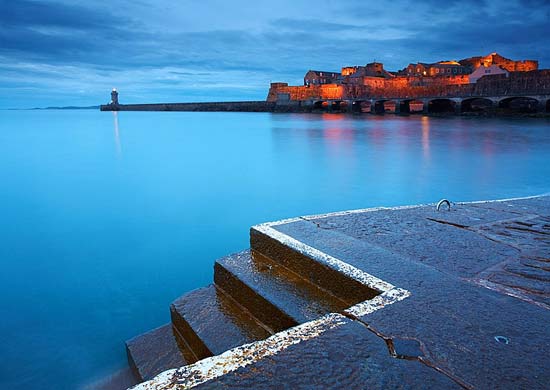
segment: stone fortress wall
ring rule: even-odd
[[[290,86],[286,83],[271,83],[267,98],[268,102],[326,100],[344,99],[403,98],[486,96],[509,95],[546,94],[550,94],[550,70],[538,70],[538,61],[531,60],[514,61],[493,53],[485,57],[473,57],[447,66],[448,70],[440,75],[430,76],[406,73],[406,68],[402,71],[396,72],[378,71],[377,75],[369,74],[369,69],[373,64],[366,64],[364,75],[357,77],[353,77],[361,67],[343,67],[340,78],[333,78],[331,83],[318,83],[310,77],[315,72],[309,70],[303,86]],[[458,66],[462,69],[468,68],[472,72],[480,66],[488,67],[492,65],[496,65],[506,70],[506,74],[484,76],[475,82],[471,82],[468,74],[455,74],[450,71]],[[451,62],[442,62],[434,64],[423,64],[422,69],[427,69],[431,66],[443,67]],[[380,68],[383,64],[376,63],[376,69]],[[316,72],[321,74],[329,72]]]

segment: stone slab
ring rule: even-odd
[[[169,369],[179,367],[188,364],[188,360],[180,349],[177,342],[171,325],[167,324],[127,341],[126,346],[130,368],[131,368],[135,376],[141,381],[148,380],[162,372]]]
[[[318,318],[327,313],[340,311],[348,306],[346,304],[277,263],[258,254],[254,254],[247,250],[221,259],[216,262],[214,279],[217,284],[234,297],[234,299],[244,306],[262,322],[276,331],[282,330],[294,325]]]
[[[385,341],[370,331],[360,323],[346,319],[343,325],[326,331],[323,335],[294,345],[275,355],[267,357],[255,363],[198,386],[197,389],[428,389],[460,389],[461,387],[447,376],[424,364],[417,360],[406,360],[391,356]]]
[[[255,319],[245,312],[228,297],[214,286],[214,285],[192,291],[174,301],[171,307],[173,322],[181,335],[199,358],[215,355],[237,346],[266,338],[270,335]],[[179,325],[184,322],[184,326]],[[195,347],[198,342],[199,347]]]
[[[446,223],[437,222],[436,219],[441,219],[445,216],[449,217],[450,212],[436,212],[434,206],[421,207],[393,210],[384,210],[361,213],[348,214],[326,218],[312,219],[311,222],[326,230],[334,230],[401,255],[412,258],[419,262],[432,266],[444,272],[463,277],[471,277],[491,266],[504,261],[518,254],[518,250],[502,243],[495,242],[475,232]],[[277,230],[292,232],[297,229],[297,224],[306,224],[307,220],[293,224],[276,226]],[[473,218],[470,214],[467,218],[465,212],[460,216],[458,211],[450,211],[457,214],[456,220],[462,223]],[[480,214],[480,220],[493,220],[487,216]],[[456,210],[464,206],[456,206]]]

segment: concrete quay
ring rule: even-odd
[[[367,209],[296,218],[253,226],[250,231],[250,249],[215,261],[213,285],[186,293],[171,305],[171,323],[128,341],[127,348],[130,365],[141,382],[132,389],[304,388],[445,389],[547,389],[550,382],[550,195],[519,199],[451,204],[450,209],[428,205]]]

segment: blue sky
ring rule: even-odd
[[[430,62],[488,54],[494,51],[513,59],[539,59],[541,68],[550,68],[550,0],[471,0],[385,1],[280,0],[276,1],[160,0],[62,1],[0,0],[0,108],[64,105],[93,105],[108,102],[110,88],[119,88],[121,102],[170,102],[265,99],[270,81],[285,81],[298,85],[307,69],[338,71],[343,65],[359,65],[376,60],[384,63],[388,70],[402,69],[410,62]]]

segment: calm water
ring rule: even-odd
[[[249,226],[260,222],[308,214],[374,206],[437,202],[441,197],[462,201],[534,195],[550,191],[550,122],[545,120],[400,118],[394,117],[228,113],[120,113],[116,115],[94,111],[0,111],[0,311],[0,389],[80,389],[94,387],[89,384],[126,366],[123,341],[169,321],[169,303],[184,292],[210,283],[215,258],[247,247]]]

